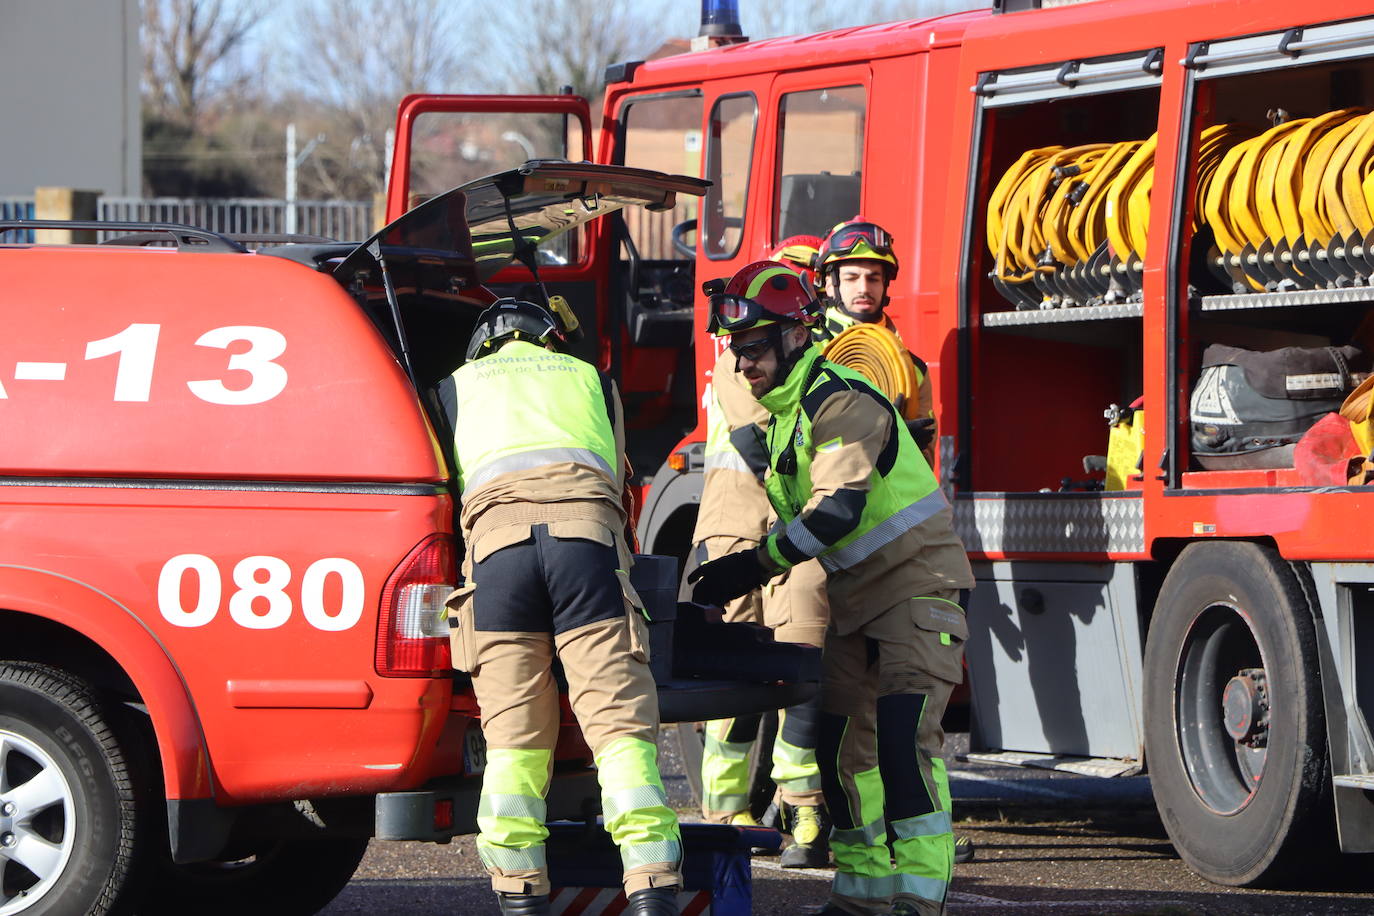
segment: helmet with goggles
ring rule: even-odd
[[[702,285],[709,299],[708,331],[715,336],[724,336],[768,325],[794,322],[810,325],[820,315],[820,305],[810,287],[798,274],[774,261],[758,261],[745,266],[727,281],[714,279]]]
[[[825,275],[845,261],[870,260],[883,262],[888,283],[896,278],[899,266],[890,234],[877,224],[858,216],[851,220],[836,225],[821,243],[815,262],[816,279],[818,286],[823,283]]]

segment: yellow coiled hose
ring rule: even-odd
[[[1214,263],[1224,269],[1237,289],[1310,288],[1328,283],[1312,263],[1319,256],[1349,275],[1370,276],[1360,245],[1374,232],[1374,111],[1348,107],[1307,118],[1287,118],[1261,131],[1245,124],[1218,124],[1203,128],[1191,163],[1196,175],[1192,230],[1210,227],[1215,240]],[[1099,258],[1104,250],[1115,276],[1138,271],[1146,254],[1157,137],[1139,140],[1042,147],[1026,151],[1003,174],[989,196],[986,242],[993,256],[992,278],[1019,307],[1119,301],[1101,282],[1109,274]],[[1310,254],[1314,244],[1332,252]]]
[[[880,325],[872,324],[854,324],[823,345],[822,354],[826,359],[860,372],[895,404],[901,403],[900,412],[904,419],[916,419],[919,415],[919,383],[914,365],[906,349],[895,334]]]

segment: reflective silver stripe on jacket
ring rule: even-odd
[[[820,557],[822,565],[830,572],[854,566],[894,540],[948,506],[943,491],[936,489],[926,496],[900,510],[859,538],[844,547]]]
[[[800,551],[810,557],[816,557],[825,549],[825,545],[815,537],[805,525],[799,517],[786,525],[785,535],[792,544]]]
[[[519,452],[490,461],[476,468],[464,477],[463,486],[464,491],[471,492],[495,477],[508,472],[529,470],[548,464],[570,462],[595,468],[614,478],[614,472],[603,458],[589,449],[573,448],[547,448]]]
[[[704,465],[704,470],[723,469],[732,470],[754,475],[754,472],[737,452],[733,450],[724,450],[709,453],[705,456]]]

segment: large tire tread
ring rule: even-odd
[[[1148,636],[1144,663],[1146,755],[1161,819],[1181,856],[1195,870],[1213,882],[1236,886],[1284,886],[1317,876],[1336,853],[1330,775],[1315,626],[1305,592],[1293,568],[1271,547],[1245,542],[1214,542],[1191,545],[1181,554],[1163,583]],[[1251,799],[1242,810],[1222,815],[1200,801],[1179,751],[1176,681],[1179,659],[1191,631],[1210,602],[1229,603],[1232,599],[1247,619],[1263,655],[1275,713],[1263,772]]]
[[[70,890],[43,896],[31,910],[20,911],[38,916],[79,916],[118,916],[132,911],[137,857],[137,843],[141,828],[137,788],[109,710],[96,692],[87,682],[73,674],[50,665],[28,661],[0,660],[0,684],[34,693],[72,718],[101,757],[114,799],[118,834],[113,843],[113,854],[108,873],[94,898],[83,906],[70,897]],[[83,850],[73,851],[74,859]],[[0,712],[7,712],[0,704]]]

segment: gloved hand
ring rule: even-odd
[[[906,421],[907,427],[913,437],[918,448],[923,451],[927,450],[932,443],[935,433],[935,418],[917,418]]]
[[[702,565],[689,574],[688,583],[693,584],[692,601],[698,604],[721,607],[730,600],[742,596],[759,587],[770,577],[759,561],[756,550],[750,549],[732,553]]]

